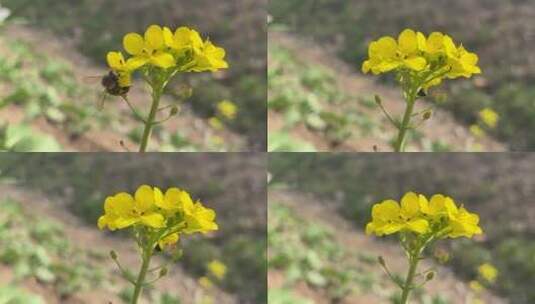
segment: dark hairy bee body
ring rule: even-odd
[[[125,96],[129,91],[130,87],[121,87],[119,83],[119,76],[113,71],[109,71],[109,73],[102,77],[101,82],[102,85],[105,89],[108,94],[115,96]]]

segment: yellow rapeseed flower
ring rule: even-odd
[[[479,112],[479,116],[482,122],[490,128],[494,128],[497,126],[499,118],[499,114],[490,108],[485,108]]]
[[[199,279],[198,281],[201,286],[206,289],[211,289],[213,287],[213,283],[208,277],[204,276],[200,278]]]
[[[478,281],[474,280],[471,280],[469,284],[470,288],[476,293],[479,293],[484,290],[484,287]]]
[[[481,73],[480,69],[477,65],[479,57],[475,54],[467,51],[462,45],[456,46],[451,37],[439,32],[433,32],[426,38],[423,33],[414,31],[410,29],[406,29],[398,36],[397,40],[389,36],[382,37],[377,40],[370,43],[368,50],[368,58],[362,65],[362,71],[365,73],[371,72],[375,75],[392,71],[397,71],[410,73],[411,77],[420,81],[420,85],[425,89],[438,84],[445,78],[471,77],[472,75]]]
[[[470,238],[477,234],[481,234],[482,230],[479,226],[479,215],[469,212],[463,207],[458,207],[455,203],[452,198],[439,194],[432,196],[430,201],[423,195],[409,192],[403,196],[400,204],[393,200],[387,200],[373,206],[372,209],[372,221],[366,225],[366,234],[374,233],[378,236],[386,235],[404,231],[419,234],[435,233],[440,238],[446,237],[455,238],[464,236]]]
[[[163,29],[157,25],[151,25],[145,32],[144,37],[137,33],[128,33],[123,40],[123,46],[127,53],[133,56],[130,60],[137,66],[141,67],[147,64],[166,69],[176,66],[176,62],[174,57],[166,51],[166,46],[164,38]]]
[[[218,279],[221,280],[225,277],[227,270],[227,269],[226,265],[221,262],[217,260],[212,260],[214,261],[209,262],[207,266],[208,269],[211,274]]]
[[[476,137],[481,137],[485,135],[485,131],[478,125],[476,124],[472,124],[469,129],[471,134],[475,136]]]
[[[232,120],[236,118],[237,113],[238,109],[236,105],[236,104],[231,101],[227,100],[221,100],[217,105],[218,112],[224,117],[230,120]]]
[[[496,281],[498,274],[498,270],[492,265],[488,263],[484,263],[478,267],[478,272],[481,276],[484,279],[490,283],[494,283]]]
[[[107,62],[109,67],[118,74],[119,78],[119,85],[122,87],[131,87],[131,76],[132,72],[139,68],[137,62],[132,60],[125,61],[123,54],[120,52],[109,52],[107,55]]]
[[[198,201],[194,203],[190,196],[186,191],[175,188],[168,189],[164,194],[159,188],[146,185],[142,185],[136,191],[134,196],[123,192],[107,198],[104,204],[104,214],[98,219],[98,225],[100,229],[107,228],[111,230],[121,229],[136,225],[140,225],[149,228],[157,230],[161,237],[158,241],[162,247],[174,244],[178,241],[181,233],[190,234],[198,232],[202,233],[217,230],[218,226],[215,221],[216,215],[214,210],[205,207]]]

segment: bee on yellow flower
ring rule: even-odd
[[[139,151],[145,153],[154,126],[163,123],[173,116],[177,115],[177,111],[170,110],[168,117],[157,121],[156,117],[165,107],[160,108],[160,100],[165,88],[169,82],[177,73],[196,72],[213,72],[223,69],[227,69],[229,65],[226,60],[226,51],[208,39],[203,40],[201,36],[196,30],[186,27],[180,27],[173,32],[170,28],[157,25],[150,25],[143,34],[132,32],[125,35],[122,42],[124,50],[129,57],[125,58],[122,52],[110,51],[106,57],[111,72],[102,78],[102,84],[108,93],[115,96],[121,96],[131,109],[135,117],[145,125],[140,144]],[[147,117],[142,116],[125,96],[132,85],[132,76],[137,71],[143,75],[143,80],[152,88],[152,103],[150,111]]]
[[[450,36],[439,32],[434,32],[426,37],[423,33],[409,29],[405,29],[396,38],[388,36],[382,37],[370,43],[368,49],[368,59],[362,63],[362,72],[366,74],[371,72],[375,75],[391,72],[396,73],[396,78],[402,89],[406,104],[405,112],[402,118],[398,120],[393,118],[383,106],[379,105],[391,123],[398,131],[398,135],[394,145],[394,150],[401,153],[404,149],[407,131],[414,125],[418,126],[422,123],[410,124],[413,117],[414,105],[417,99],[425,97],[429,88],[441,84],[443,80],[463,77],[468,78],[476,74],[480,74],[481,70],[478,65],[479,57],[474,53],[467,51],[462,44],[456,44]]]

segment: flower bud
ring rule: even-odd
[[[384,258],[381,256],[379,256],[378,259],[378,263],[384,267],[386,266],[386,264]]]
[[[170,111],[170,116],[174,116],[178,114],[179,110],[180,109],[176,106],[173,106]]]
[[[382,103],[382,101],[380,97],[378,96],[380,95],[376,95],[374,96],[376,104],[381,105]]]
[[[434,278],[435,274],[435,272],[433,271],[431,271],[427,273],[426,274],[425,278],[426,282],[429,281],[430,281]]]
[[[116,260],[118,256],[117,257],[117,253],[113,250],[111,250],[109,254],[110,254],[110,257],[114,260]]]
[[[423,120],[427,120],[431,118],[433,113],[432,110],[427,110],[429,111],[425,111],[422,116]]]
[[[167,276],[168,270],[166,267],[164,267],[160,270],[159,275],[160,278],[165,276],[166,274]]]

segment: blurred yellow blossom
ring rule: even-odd
[[[216,130],[222,130],[224,128],[223,124],[219,118],[215,117],[210,117],[208,121],[211,127],[215,129]]]
[[[469,129],[472,135],[474,135],[476,137],[483,137],[485,135],[485,131],[478,125],[476,124],[472,124]]]
[[[488,263],[484,263],[478,267],[478,272],[481,276],[484,279],[490,283],[494,283],[496,281],[498,274],[498,270],[492,265]]]
[[[217,260],[212,260],[207,266],[208,269],[211,274],[218,279],[221,280],[225,277],[227,270],[227,269],[226,265],[221,262]]]
[[[471,280],[469,284],[470,288],[476,293],[478,293],[484,290],[484,288],[478,281],[474,280]]]
[[[499,114],[490,108],[485,108],[479,112],[479,116],[481,120],[484,124],[490,128],[494,128],[497,126],[499,119]]]
[[[236,104],[231,101],[227,100],[223,100],[218,103],[217,106],[218,111],[221,115],[227,119],[232,120],[236,118],[237,113],[238,109],[236,105]]]
[[[201,286],[206,289],[209,289],[213,287],[213,283],[208,277],[204,276],[200,278],[199,279],[198,281]]]

